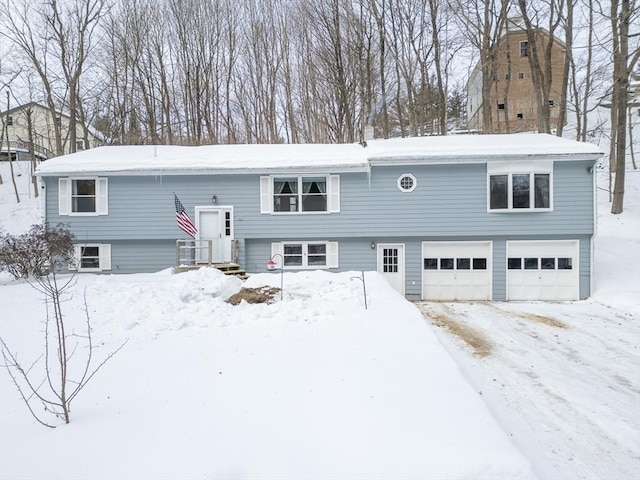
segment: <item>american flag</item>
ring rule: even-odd
[[[184,207],[176,195],[174,194],[176,214],[177,223],[179,228],[194,239],[198,231],[197,230],[193,222],[187,213]]]

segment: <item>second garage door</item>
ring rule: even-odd
[[[427,300],[490,300],[492,275],[491,260],[492,242],[423,242],[422,246],[423,260],[423,278],[422,299]]]
[[[507,300],[578,300],[579,293],[578,260],[578,247],[579,243],[576,239],[566,241],[507,241]]]

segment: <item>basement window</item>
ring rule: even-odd
[[[83,244],[83,245],[74,245],[75,253],[74,263],[69,266],[69,270],[75,270],[81,272],[98,272],[106,270],[111,270],[111,244]]]
[[[498,103],[498,110],[505,110],[505,104],[503,103]]]
[[[523,119],[523,113],[517,113],[517,118],[519,119]]]
[[[523,72],[519,72],[518,75],[518,79],[524,79],[525,77],[525,73]]]

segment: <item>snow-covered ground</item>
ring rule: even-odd
[[[65,307],[70,321],[79,332],[85,291],[100,359],[126,339],[130,341],[99,373],[74,402],[71,423],[52,430],[38,425],[18,398],[7,372],[0,372],[0,479],[221,478],[504,478],[619,479],[639,477],[640,470],[640,174],[629,171],[623,215],[609,215],[606,193],[599,189],[599,232],[595,241],[595,293],[589,300],[578,302],[423,303],[418,308],[400,297],[375,272],[366,272],[369,308],[365,311],[361,283],[353,273],[304,272],[284,274],[284,300],[268,305],[229,305],[222,300],[239,289],[242,282],[208,269],[174,276],[168,270],[149,275],[80,276]],[[3,275],[0,287],[0,335],[28,362],[41,351],[44,308],[37,292]],[[430,320],[444,317],[465,327],[471,326],[489,341],[491,353],[476,357],[467,345]],[[5,182],[0,187],[0,227],[17,234],[30,224],[16,213],[9,177],[1,170]],[[244,286],[279,285],[279,274],[253,275]],[[38,200],[33,200],[29,218],[38,219]],[[606,185],[606,173],[598,172],[600,185]]]

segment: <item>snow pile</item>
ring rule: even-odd
[[[268,304],[227,305],[223,297],[239,288],[239,281],[210,269],[176,275],[80,276],[67,305],[71,321],[81,321],[83,290],[90,306],[95,338],[105,341],[98,352],[105,353],[127,337],[132,339],[77,399],[71,424],[49,432],[33,422],[4,374],[0,379],[2,402],[0,409],[0,477],[85,479],[100,478],[391,478],[533,478],[531,467],[489,413],[480,395],[471,388],[416,309],[388,286],[378,273],[366,272],[369,309],[365,311],[362,283],[355,273],[300,272],[284,275],[284,299]],[[21,351],[39,342],[42,308],[36,293],[16,283],[2,287],[1,333],[8,343]],[[245,286],[280,285],[280,274],[254,274]]]
[[[610,213],[611,207],[608,190],[608,171],[598,170],[597,185],[598,208],[597,213],[597,233],[594,240],[595,255],[594,262],[594,293],[592,299],[604,304],[612,306],[624,307],[628,310],[635,311],[636,319],[640,319],[640,170],[629,170],[625,172],[626,176],[623,214],[615,215]]]
[[[9,162],[0,162],[0,172],[3,182],[0,186],[0,233],[3,232],[14,234],[24,233],[28,230],[30,226],[41,221],[41,207],[42,197],[35,198],[33,191],[33,187],[30,181],[30,166],[29,162],[24,162],[12,162],[20,203],[17,202],[11,176],[11,166]]]
[[[72,424],[50,431],[36,424],[20,400],[7,374],[0,372],[0,479],[207,478],[211,479],[276,478],[533,478],[575,479],[632,478],[640,476],[640,246],[640,172],[628,170],[624,214],[610,215],[606,171],[598,170],[598,232],[594,240],[594,294],[582,302],[431,303],[421,306],[429,315],[446,317],[487,337],[493,353],[481,359],[443,329],[432,327],[376,273],[366,272],[369,310],[365,310],[360,272],[333,274],[326,272],[285,273],[283,298],[270,304],[230,306],[224,300],[241,287],[280,286],[280,273],[254,275],[245,283],[209,269],[172,276],[170,271],[138,275],[80,276],[64,306],[70,326],[78,332],[84,320],[83,298],[86,294],[100,358],[129,338],[127,346],[99,373],[73,405]],[[44,309],[39,293],[4,276],[0,280],[0,333],[26,363],[41,352]],[[16,205],[6,163],[0,165],[5,184],[0,185],[0,228],[19,234],[39,218],[39,199],[28,199],[28,169],[18,178],[23,203]]]

